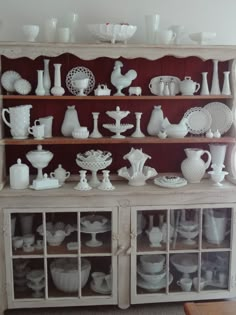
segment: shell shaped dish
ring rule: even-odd
[[[110,42],[115,45],[115,42],[124,42],[126,43],[135,33],[137,29],[137,26],[125,24],[115,24],[105,23],[103,24],[90,24],[88,25],[88,29],[93,36],[97,39],[101,41],[105,41]]]
[[[9,92],[15,92],[15,88],[14,85],[15,81],[21,78],[20,74],[18,72],[11,70],[7,70],[9,71],[4,72],[1,77],[1,83],[4,89]]]
[[[31,91],[32,87],[29,81],[21,78],[19,79],[14,82],[14,86],[15,90],[18,94],[24,95],[28,95]]]

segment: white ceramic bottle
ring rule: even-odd
[[[17,161],[17,163],[12,165],[9,170],[10,176],[10,187],[13,189],[26,189],[29,185],[29,168],[26,164],[22,164],[21,161],[22,160],[18,158]]]
[[[61,131],[64,136],[72,136],[72,134],[73,130],[80,127],[80,125],[77,112],[74,105],[70,106],[67,106],[67,109],[65,113],[64,119],[62,124]]]
[[[163,121],[164,117],[163,112],[161,108],[161,105],[156,105],[158,106],[154,106],[154,108],[151,114],[151,116],[147,127],[147,131],[149,135],[153,136],[157,136],[161,128],[161,125]]]

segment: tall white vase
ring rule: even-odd
[[[212,164],[215,164],[219,166],[223,165],[224,163],[225,158],[226,154],[227,144],[209,144],[210,151],[212,160]]]
[[[43,84],[45,91],[45,95],[50,95],[51,82],[49,70],[49,59],[44,59],[44,67],[43,80]]]
[[[52,89],[51,88],[51,93],[56,96],[62,96],[65,92],[64,88],[61,85],[61,65],[63,64],[54,64],[54,85]]]
[[[37,86],[35,92],[36,95],[41,96],[45,95],[45,91],[43,83],[43,72],[45,71],[41,70],[37,70]]]
[[[202,82],[201,86],[200,95],[209,95],[209,90],[207,78],[208,72],[202,72]]]
[[[213,59],[213,71],[212,82],[210,94],[213,95],[219,95],[221,94],[219,82],[218,69],[218,63],[219,61],[215,59]]]
[[[223,95],[231,95],[230,80],[229,81],[230,71],[224,71],[224,78],[222,92]]]

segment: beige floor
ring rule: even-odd
[[[6,314],[9,315],[59,315],[95,315],[93,314],[101,315],[107,314],[111,315],[115,314],[132,315],[141,315],[145,314],[152,315],[184,315],[183,307],[183,303],[162,303],[160,304],[134,305],[129,308],[125,310],[122,310],[115,306],[105,306],[85,307],[71,308],[49,309],[51,308],[45,309],[41,309],[31,310],[33,309],[15,310],[7,311]]]

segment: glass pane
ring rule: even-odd
[[[45,278],[44,263],[43,259],[13,259],[13,271],[14,291],[14,295],[15,299],[36,298],[45,298]]]
[[[147,255],[139,255],[137,258],[137,294],[154,293],[162,293],[166,292],[167,285],[167,281],[169,281],[169,285],[172,282],[173,278],[171,274],[167,275],[166,268],[165,263],[166,265],[166,255],[160,254],[151,254]]]
[[[229,248],[230,246],[231,219],[232,215],[232,208],[210,208],[208,209],[203,209],[202,226],[203,226],[202,245],[202,249],[215,248]]]
[[[80,227],[81,249],[81,253],[111,253],[111,247],[112,241],[111,237],[112,219],[112,212],[81,212],[80,217]]]

